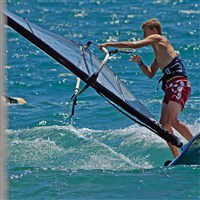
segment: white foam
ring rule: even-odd
[[[79,129],[71,125],[69,126],[44,126],[27,129],[17,130],[7,130],[7,132],[10,136],[9,146],[10,158],[9,156],[10,161],[22,166],[33,165],[44,167],[53,167],[59,165],[66,169],[84,169],[88,170],[95,169],[121,170],[144,169],[149,169],[153,167],[150,159],[151,157],[148,152],[152,152],[156,153],[158,149],[162,150],[164,153],[168,147],[166,142],[154,133],[143,127],[137,125],[133,125],[123,129],[111,130],[94,130],[86,128],[81,128]],[[197,120],[194,125],[188,125],[194,135],[198,134],[200,125],[199,120]],[[184,143],[186,140],[176,132],[174,133],[179,136]]]

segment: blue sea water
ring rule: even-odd
[[[6,71],[6,86],[8,96],[24,98],[28,104],[11,106],[8,107],[8,125],[7,129],[8,141],[8,165],[9,199],[79,199],[83,200],[96,199],[146,199],[150,200],[159,199],[173,200],[178,199],[200,199],[200,166],[179,166],[168,168],[163,168],[163,163],[168,159],[173,159],[169,149],[163,140],[145,128],[137,125],[120,113],[97,94],[93,89],[89,88],[79,97],[72,123],[66,116],[67,103],[74,91],[76,80],[74,75],[38,49],[20,35],[10,28],[6,27],[6,54],[7,58]],[[180,120],[186,123],[195,136],[200,131],[199,104],[200,100],[199,91],[200,38],[199,31],[200,25],[199,21],[200,13],[199,0],[140,0],[136,1],[126,0],[83,0],[79,1],[49,0],[7,0],[7,6],[8,10],[44,28],[62,36],[85,43],[90,40],[100,43],[108,41],[131,41],[142,39],[141,23],[150,18],[158,18],[163,25],[163,34],[167,36],[175,48],[181,55],[184,61],[192,87],[192,92],[184,110],[180,116]],[[118,55],[112,57],[106,65],[117,74],[120,78],[142,103],[147,107],[157,120],[159,119],[163,94],[162,90],[156,91],[158,79],[162,75],[160,71],[154,79],[148,79],[134,63],[129,63],[129,55]],[[140,54],[146,64],[150,65],[154,56],[150,46],[135,50],[135,54]],[[100,59],[104,59],[104,54],[97,49],[93,48],[94,54]],[[175,132],[185,144],[186,140]]]

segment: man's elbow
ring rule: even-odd
[[[153,78],[155,74],[150,74],[149,73],[148,78],[152,79]]]
[[[134,42],[130,42],[129,44],[129,48],[132,48],[135,49],[140,47]]]

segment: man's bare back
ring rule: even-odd
[[[154,37],[154,40],[158,42],[151,45],[154,51],[155,57],[157,61],[158,65],[162,71],[177,55],[174,49],[166,37],[157,34],[155,35],[148,36],[151,37],[149,38]],[[156,38],[158,39],[155,39]]]

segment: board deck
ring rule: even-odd
[[[184,164],[182,165],[200,165],[200,133],[199,133],[193,137],[186,145],[182,147],[182,151],[180,155],[171,162],[168,166],[172,166]]]

